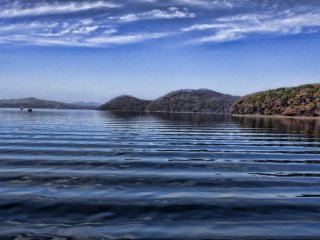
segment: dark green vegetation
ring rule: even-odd
[[[3,108],[35,108],[56,109],[94,109],[94,107],[88,106],[79,105],[75,104],[71,104],[53,101],[44,100],[33,98],[26,98],[22,99],[10,99],[0,100],[0,107]]]
[[[320,84],[310,84],[296,87],[288,88],[282,88],[260,92],[245,96],[233,104],[231,108],[231,114],[250,115],[254,114],[263,115],[272,115],[295,116],[320,116]]]
[[[102,104],[95,102],[75,102],[71,104],[77,105],[89,107],[96,108],[97,108]]]
[[[203,112],[224,113],[228,113],[231,105],[238,97],[227,95],[213,91],[205,89],[200,89],[198,90],[181,90],[172,92],[162,97],[153,101],[140,100],[134,97],[128,96],[121,96],[114,99],[108,102],[100,107],[101,110],[135,111],[167,112]]]
[[[238,97],[227,95],[210,90],[206,89],[200,89],[198,90],[181,90],[172,92],[150,103],[148,107],[149,112],[150,111],[179,112],[205,112],[224,113],[228,113],[232,103],[238,99]]]
[[[126,95],[122,96],[117,97],[106,103],[100,107],[98,108],[101,110],[109,110],[128,111],[145,111],[150,102],[151,101],[143,100],[130,96]]]
[[[117,111],[158,112],[189,112],[212,113],[229,113],[241,115],[270,115],[320,117],[320,84],[310,84],[296,87],[274,89],[248,95],[241,98],[236,96],[227,95],[206,89],[190,90],[180,90],[171,92],[153,101],[144,100],[134,97],[126,95],[117,97],[99,107],[94,103],[79,102],[78,104],[72,104],[53,101],[43,100],[32,98],[0,100],[0,108],[37,108],[60,109],[93,109]]]

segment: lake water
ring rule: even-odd
[[[263,118],[235,118],[225,115],[112,113],[93,111],[47,110],[35,110],[31,113],[14,109],[2,109],[0,115],[0,238],[2,239],[35,239],[41,237],[48,239],[115,239],[119,238],[150,239],[320,239],[320,122],[315,120]]]

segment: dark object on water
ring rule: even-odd
[[[28,109],[28,112],[32,112],[32,109]]]
[[[21,108],[20,108],[21,111],[25,109]]]

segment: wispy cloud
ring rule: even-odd
[[[315,11],[303,12],[286,11],[279,13],[255,14],[241,14],[239,15],[222,17],[217,19],[211,23],[201,24],[197,24],[181,29],[184,32],[211,30],[211,33],[192,41],[195,42],[201,43],[208,42],[219,42],[230,41],[248,37],[252,34],[268,34],[283,35],[296,34],[308,32],[313,28],[317,28],[320,27],[320,11],[316,10]]]
[[[187,5],[202,7],[207,8],[232,8],[241,1],[225,0],[175,0],[176,3]]]
[[[172,33],[164,33],[158,32],[160,33],[142,33],[136,34],[116,35],[106,34],[103,36],[88,38],[82,38],[78,36],[68,36],[64,38],[53,38],[45,36],[40,38],[36,36],[12,35],[9,40],[8,37],[0,37],[0,43],[14,42],[17,44],[28,44],[42,46],[56,46],[91,47],[105,47],[115,45],[123,45],[136,43],[148,40],[157,39],[165,37]]]
[[[52,14],[70,13],[74,12],[85,11],[96,9],[105,8],[118,8],[122,6],[111,2],[101,1],[75,2],[77,1],[69,2],[65,2],[61,3],[57,2],[52,3],[46,2],[39,3],[35,5],[25,5],[18,1],[16,1],[11,3],[6,6],[3,6],[3,8],[0,12],[0,18],[24,17],[28,16],[32,16]]]
[[[179,43],[183,42],[202,43],[218,43],[243,39],[248,39],[257,35],[267,36],[277,36],[299,34],[315,32],[320,29],[320,3],[313,1],[290,0],[290,5],[278,0],[194,0],[98,0],[23,0],[0,0],[0,43],[7,44],[52,45],[101,47],[105,46],[137,43],[154,39],[169,38],[173,41],[179,39]]]
[[[115,44],[125,44],[141,42],[146,40],[157,39],[166,37],[170,35],[172,35],[172,33],[162,32],[157,32],[155,33],[141,33],[137,34],[117,35],[109,35],[92,38],[86,40],[86,43],[90,45],[91,44],[97,46]]]
[[[117,28],[107,25],[93,25],[96,23],[86,20],[87,25],[83,26],[77,22],[67,22],[63,23],[53,22],[33,22],[26,24],[11,24],[7,26],[0,26],[0,43],[15,44],[23,44],[47,46],[66,46],[99,47],[114,45],[119,45],[136,43],[148,40],[163,38],[171,35],[174,33],[166,32],[150,32],[128,33],[119,33]]]
[[[157,9],[155,9],[150,11],[139,13],[132,13],[120,16],[115,16],[109,17],[110,20],[114,20],[125,23],[128,22],[132,22],[142,20],[163,19],[187,18],[195,18],[197,15],[194,13],[188,11],[188,9],[184,8],[185,9],[180,9],[175,7],[171,7],[165,10]]]

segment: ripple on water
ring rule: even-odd
[[[193,114],[153,114],[86,111],[36,110],[31,114],[13,109],[2,109],[0,115],[0,237],[4,239],[28,239],[36,238],[49,239],[113,239],[118,238],[165,239],[320,239],[320,198],[320,123],[316,120],[303,120],[268,118],[233,118],[227,115]]]

